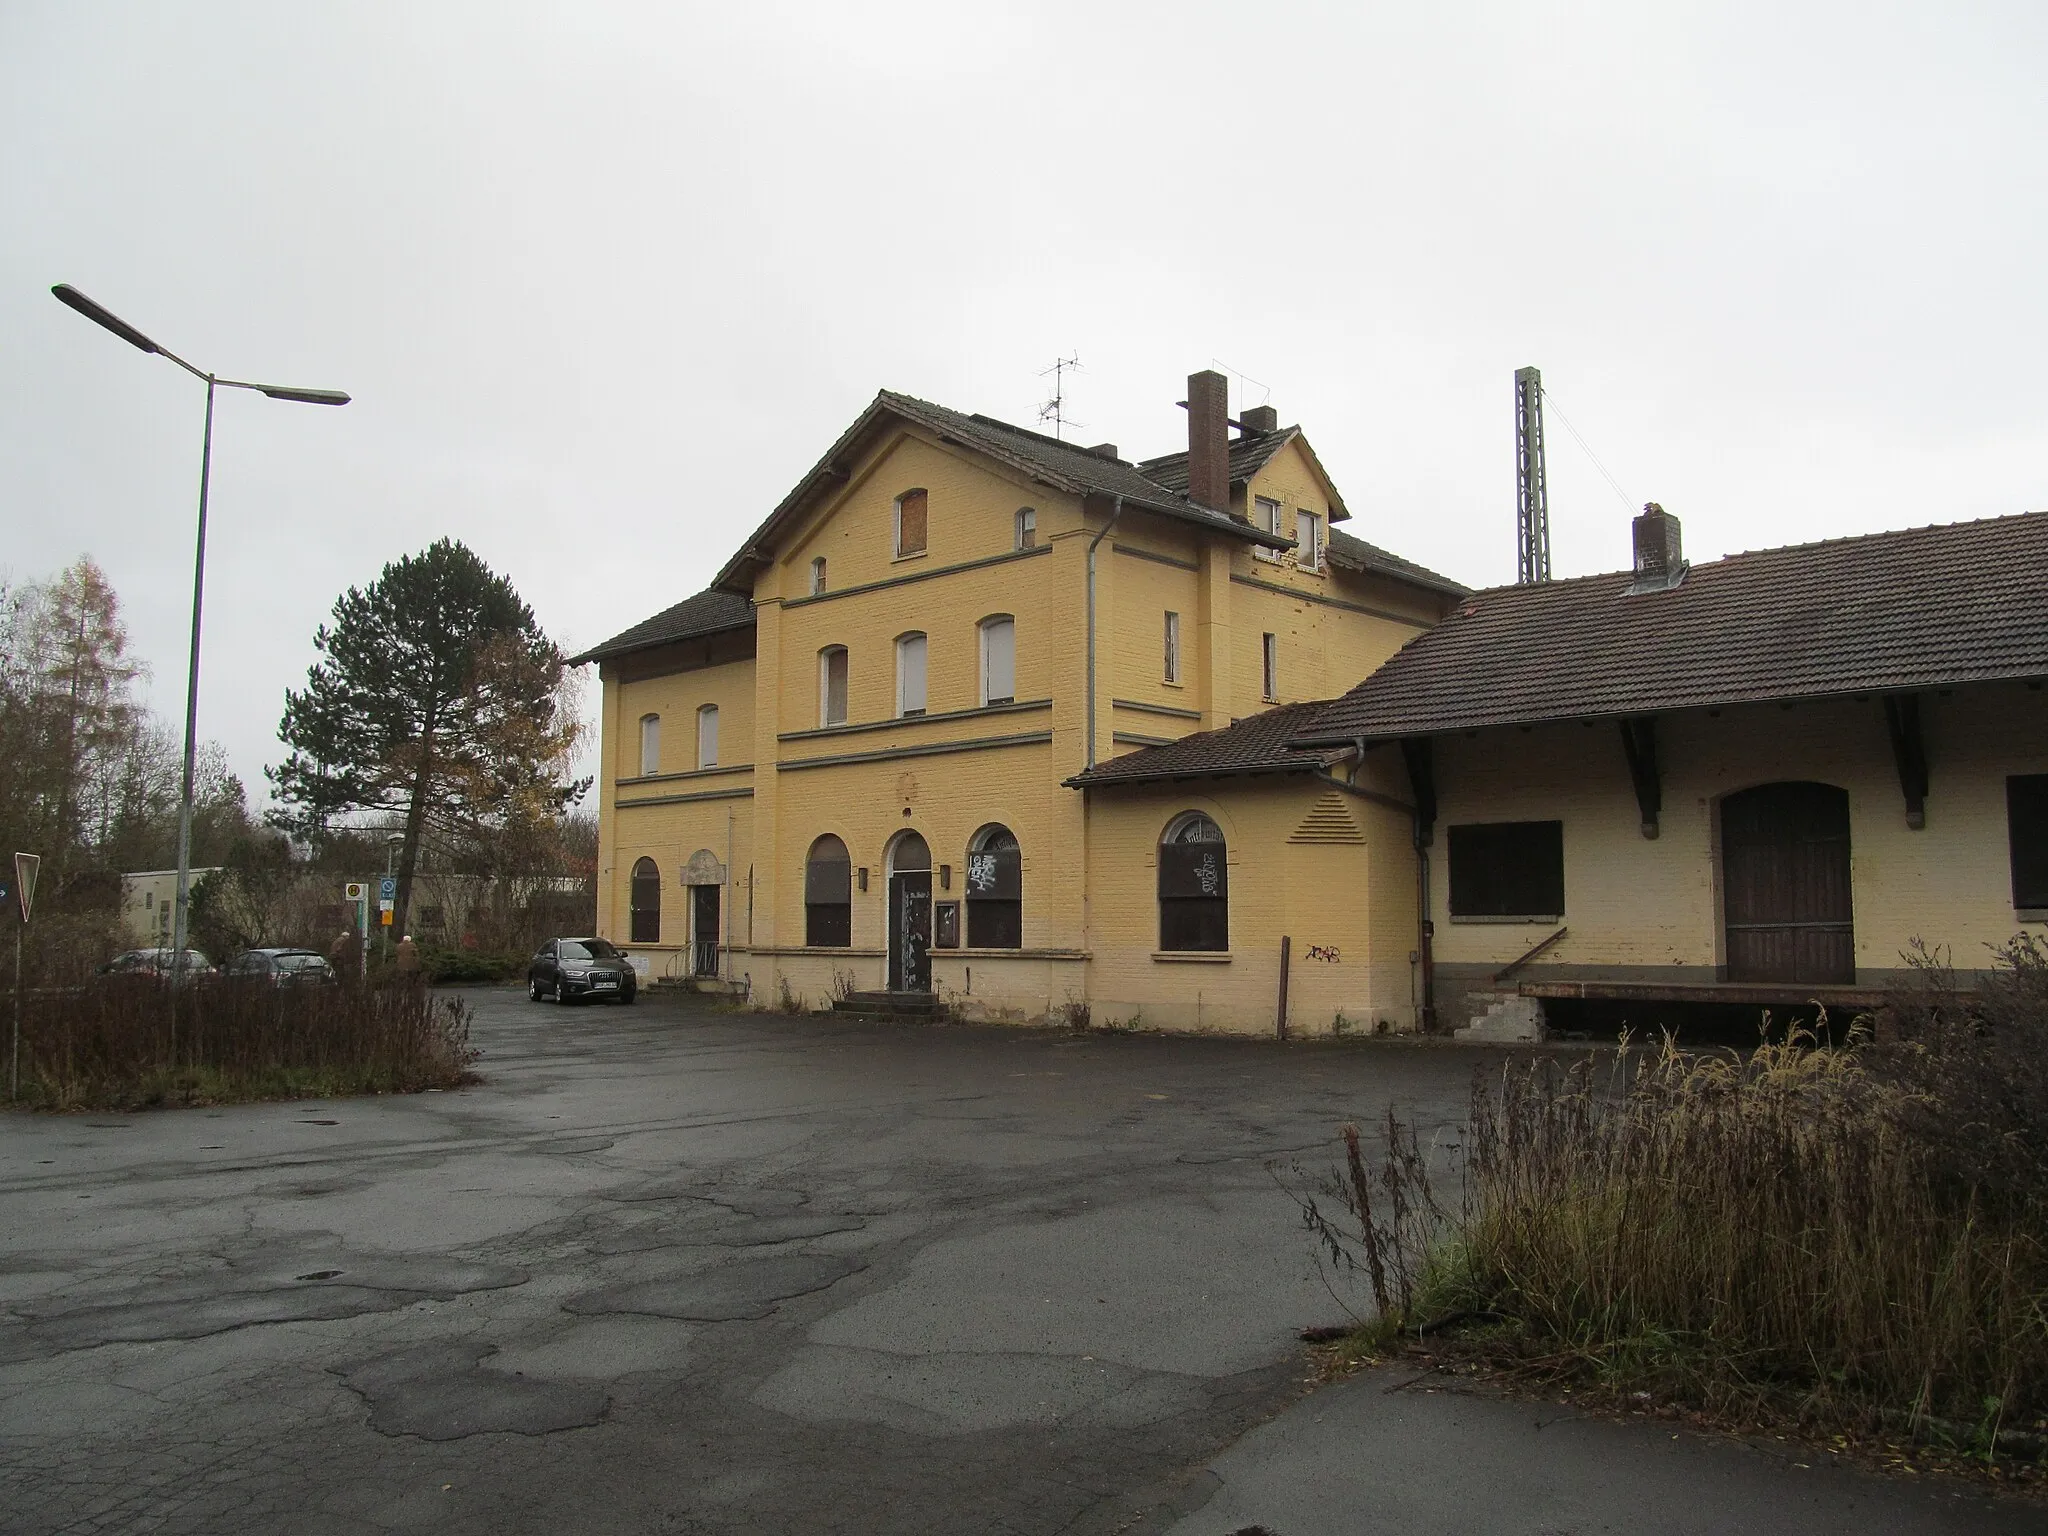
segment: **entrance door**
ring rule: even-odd
[[[692,887],[692,977],[715,978],[719,973],[720,887],[716,885],[697,885]]]
[[[1729,981],[1854,983],[1855,967],[1851,895],[1848,797],[1844,790],[1817,783],[1793,782],[1765,785],[1730,796],[1722,803],[1723,888]]]
[[[892,990],[927,992],[931,989],[929,954],[932,936],[932,882],[928,847],[918,834],[906,831],[890,850],[888,987]]]

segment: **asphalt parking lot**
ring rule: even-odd
[[[558,1009],[474,992],[483,1086],[415,1097],[0,1121],[0,1506],[8,1532],[1085,1532],[1163,1529],[1201,1506],[1201,1464],[1303,1392],[1298,1327],[1341,1317],[1271,1164],[1299,1156],[1320,1167],[1335,1126],[1394,1104],[1454,1127],[1476,1057],[1462,1050],[1386,1044],[1308,1044],[882,1026],[720,1012],[695,999],[650,997],[634,1008]]]

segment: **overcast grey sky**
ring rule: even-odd
[[[508,574],[562,644],[590,644],[697,589],[880,386],[1031,424],[1054,356],[1079,351],[1069,414],[1132,457],[1182,446],[1184,375],[1219,361],[1308,431],[1355,513],[1350,530],[1476,585],[1513,579],[1512,370],[1536,363],[1551,391],[1550,460],[1557,573],[1625,565],[1628,510],[1556,417],[1560,405],[1634,502],[1655,498],[1683,519],[1690,556],[2048,507],[2048,294],[2040,84],[2048,72],[2048,4],[2001,4],[1006,4],[133,4],[0,0],[0,566],[20,580],[92,554],[116,582],[163,713],[179,718],[203,389],[59,307],[48,286],[67,280],[205,368],[355,394],[339,412],[230,394],[218,408],[202,722],[260,798],[285,688],[303,679],[314,630],[340,590],[447,533]]]

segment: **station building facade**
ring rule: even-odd
[[[603,683],[598,919],[601,932],[648,960],[655,978],[731,983],[762,1004],[816,1007],[853,990],[931,991],[969,1017],[1111,1021],[1260,1033],[1414,1028],[1419,1015],[1413,816],[1399,770],[1347,746],[1292,746],[1314,711],[1445,617],[1466,589],[1342,528],[1356,521],[1305,436],[1268,408],[1229,413],[1221,375],[1189,378],[1187,448],[1142,462],[883,391],[729,559],[708,588],[589,650]]]

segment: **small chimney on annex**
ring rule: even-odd
[[[1670,589],[1681,581],[1687,568],[1682,553],[1680,522],[1657,503],[1650,501],[1632,522],[1635,579],[1629,590],[1639,592]]]
[[[1277,431],[1279,426],[1277,408],[1270,404],[1241,409],[1237,420],[1243,431],[1248,434],[1267,435]]]
[[[1215,510],[1228,512],[1230,504],[1227,381],[1224,375],[1211,369],[1191,374],[1187,382],[1189,499]]]

